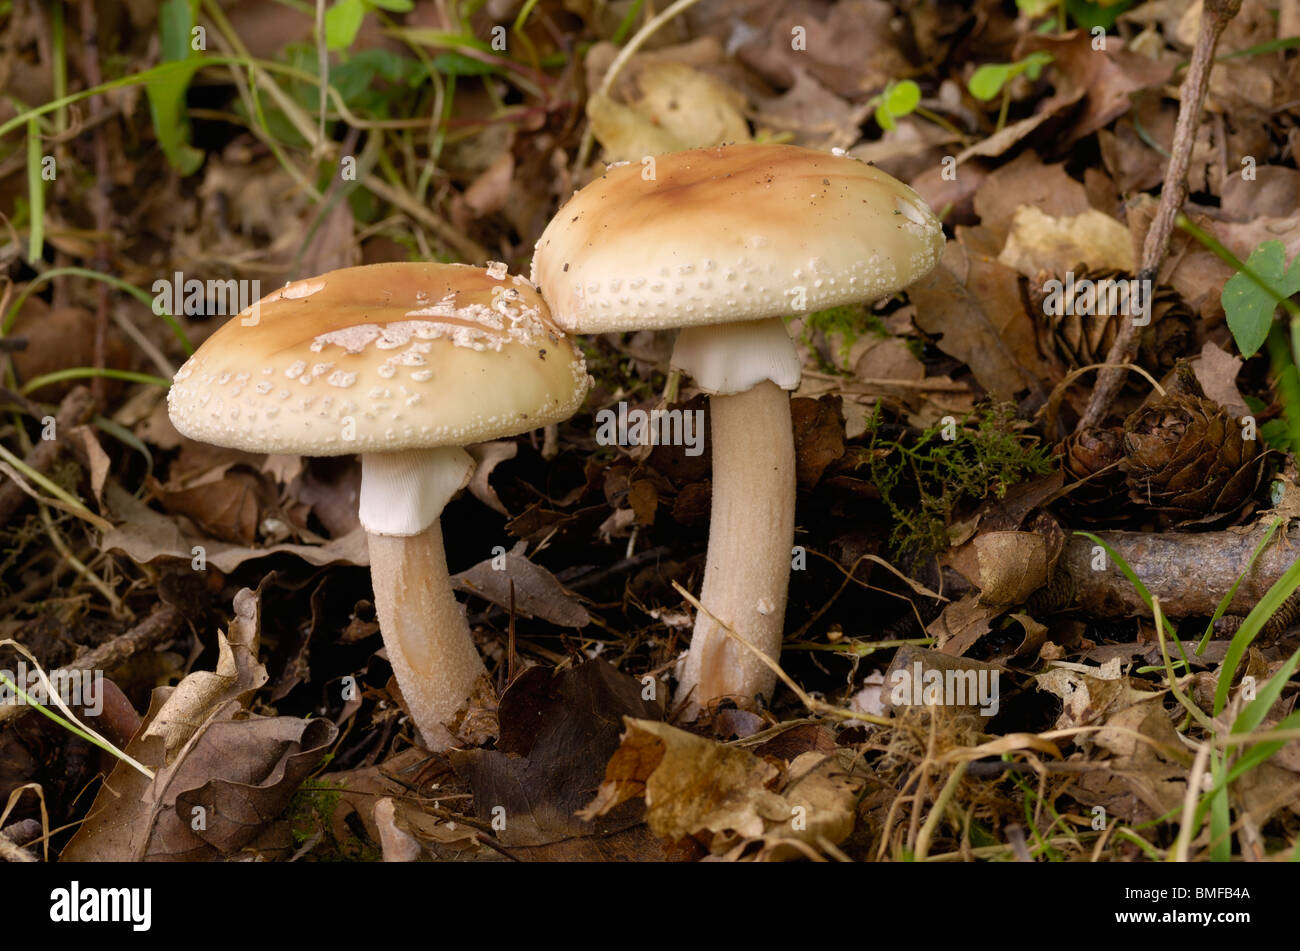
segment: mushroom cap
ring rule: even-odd
[[[753,320],[883,298],[925,275],[938,261],[944,242],[941,224],[914,190],[876,168],[855,159],[794,146],[741,144],[656,155],[650,181],[648,160],[615,166],[571,197],[545,229],[535,248],[531,271],[557,322],[568,331],[585,333],[670,328]]]
[[[527,279],[507,276],[503,263],[484,268],[439,263],[386,263],[337,270],[286,285],[221,326],[178,371],[168,397],[171,421],[182,434],[199,441],[256,452],[331,455],[464,445],[523,432],[568,418],[578,409],[590,383],[583,358],[553,322],[543,300]]]

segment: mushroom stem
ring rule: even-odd
[[[738,643],[713,619],[724,622],[756,649],[775,661],[780,655],[794,532],[795,460],[789,394],[768,379],[741,393],[710,397],[713,478],[711,519],[705,575],[699,600],[708,613],[699,612],[679,683],[678,698],[686,698],[686,717],[693,718],[712,701],[729,696],[742,706],[751,706],[754,698],[770,696],[776,675],[749,649]]]
[[[467,704],[479,677],[486,673],[470,631],[454,595],[447,568],[439,519],[444,506],[468,481],[475,467],[472,458],[460,447],[435,448],[363,454],[359,517],[367,534],[376,609],[388,657],[412,717],[430,751],[443,751],[456,742],[446,725]]]
[[[443,751],[456,743],[446,725],[467,703],[479,678],[486,673],[461,608],[454,595],[448,571],[438,519],[416,535],[396,536],[367,533],[376,609],[388,658],[413,719],[430,751]]]

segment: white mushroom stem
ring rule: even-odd
[[[715,391],[710,400],[713,475],[711,520],[705,574],[699,600],[706,610],[699,612],[679,680],[678,701],[686,700],[686,717],[693,718],[711,703],[726,696],[749,708],[757,697],[770,698],[776,675],[762,660],[726,632],[723,623],[772,661],[780,656],[794,533],[795,491],[795,460],[789,396],[781,386],[793,388],[799,381],[798,355],[780,319],[683,331],[674,350],[672,365],[692,375],[703,389]]]
[[[466,705],[485,669],[450,581],[438,518],[447,501],[468,482],[475,463],[460,447],[387,453],[370,453],[362,455],[361,522],[367,531],[375,605],[388,658],[413,719],[428,749],[441,752],[456,742],[447,726]]]

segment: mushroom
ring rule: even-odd
[[[680,670],[678,699],[690,717],[724,696],[746,707],[771,694],[776,674],[754,651],[734,642],[721,623],[772,661],[779,657],[794,537],[795,461],[788,393],[800,384],[800,358],[780,317],[885,297],[927,273],[939,259],[944,241],[940,223],[916,192],[869,164],[795,146],[744,144],[663,154],[634,165],[615,166],[574,195],[547,227],[536,245],[531,274],[560,325],[572,333],[681,328],[670,363],[690,375],[710,399],[713,465],[711,522],[705,572],[691,644]]]
[[[284,286],[217,330],[179,370],[169,394],[169,414],[178,431],[193,439],[252,452],[316,455],[361,454],[360,522],[367,533],[376,608],[388,656],[414,722],[431,750],[445,749],[455,741],[449,725],[466,705],[485,669],[450,584],[439,520],[443,507],[468,481],[475,465],[463,446],[528,431],[568,418],[579,408],[590,382],[582,356],[558,330],[534,287],[521,276],[508,277],[502,263],[483,268],[449,264],[393,263],[341,269]]]

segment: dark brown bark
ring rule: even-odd
[[[1246,566],[1268,527],[1261,525],[1245,533],[1222,532],[1186,533],[1101,532],[1096,533],[1127,562],[1152,595],[1160,600],[1162,611],[1169,616],[1211,615]],[[1093,570],[1094,542],[1078,535],[1068,541],[1057,568],[1067,575],[1074,590],[1074,605],[1083,612],[1102,617],[1149,615],[1151,611],[1111,557],[1106,555],[1104,570]],[[1247,614],[1300,554],[1300,549],[1277,533],[1242,580],[1229,607],[1229,614]]]

